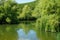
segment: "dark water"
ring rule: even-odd
[[[60,40],[60,33],[56,33],[44,32],[39,31],[39,29],[38,29],[33,25],[35,24],[21,24],[17,25],[0,25],[0,40]]]

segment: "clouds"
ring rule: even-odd
[[[18,35],[18,40],[38,40],[36,33],[34,30],[31,30],[26,34],[24,30],[22,29],[21,29],[17,31]]]

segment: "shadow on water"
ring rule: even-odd
[[[33,26],[35,25],[29,24],[21,24],[17,25],[0,25],[0,40],[60,40],[60,33],[54,33],[46,32],[42,32],[37,29],[36,31],[36,28]]]

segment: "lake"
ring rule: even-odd
[[[13,25],[4,24],[6,25],[0,25],[0,40],[60,40],[60,33],[53,33],[49,32],[39,31],[40,30],[36,28],[34,23],[29,24],[31,23],[28,24],[22,23],[19,24]]]

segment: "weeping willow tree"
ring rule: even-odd
[[[39,30],[51,31],[52,32],[56,32],[56,29],[60,27],[58,25],[60,21],[59,19],[60,17],[59,18],[60,14],[59,15],[60,11],[60,0],[39,0],[35,8],[33,14],[32,12],[32,16],[34,16],[38,18],[36,22],[36,26],[39,26],[37,27],[41,29]]]

